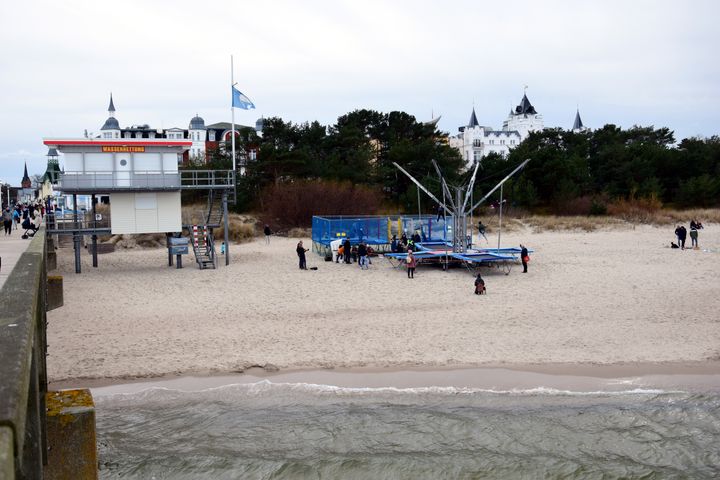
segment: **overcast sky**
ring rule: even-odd
[[[42,137],[80,137],[85,129],[97,133],[106,118],[109,95],[112,91],[121,127],[146,123],[155,128],[186,127],[196,112],[208,123],[230,120],[230,54],[234,55],[237,87],[255,102],[257,110],[236,110],[236,122],[252,126],[258,117],[278,116],[293,122],[316,121],[333,124],[339,116],[358,108],[406,111],[422,121],[441,114],[440,129],[452,133],[468,122],[474,102],[479,122],[500,129],[511,107],[518,104],[527,85],[527,95],[548,126],[571,127],[578,106],[585,125],[594,129],[610,122],[626,128],[636,124],[670,127],[678,138],[717,135],[720,129],[720,65],[718,61],[720,2],[710,1],[427,1],[138,1],[5,1],[0,9],[0,178],[17,186],[26,160],[30,174],[45,172],[47,148],[42,144]]]

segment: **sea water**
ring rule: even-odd
[[[262,381],[187,392],[164,388],[151,388],[140,392],[96,396],[100,479],[358,479],[607,478],[720,478],[720,392],[697,392],[633,387],[611,391],[570,391],[544,387],[516,390],[444,387],[402,388],[354,388]]]

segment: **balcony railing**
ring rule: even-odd
[[[90,212],[80,212],[76,213],[67,211],[62,214],[58,211],[54,212],[48,212],[45,218],[48,232],[55,233],[82,231],[101,231],[110,230],[111,226],[110,217],[108,213],[98,214],[93,214]]]
[[[121,191],[147,191],[193,189],[230,189],[234,187],[235,179],[233,170],[185,170],[177,172],[147,171],[83,172],[64,172],[59,175],[58,190],[68,193],[83,193]]]

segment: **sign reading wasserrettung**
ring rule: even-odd
[[[140,153],[145,152],[145,146],[102,146],[102,152],[111,153],[118,153],[125,152],[136,153]]]

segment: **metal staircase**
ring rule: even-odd
[[[217,268],[217,260],[212,229],[202,225],[195,225],[190,228],[192,237],[191,240],[196,261],[200,269]]]
[[[215,228],[219,227],[223,220],[223,215],[222,192],[210,189],[208,197],[208,212],[205,220],[205,224],[210,227]]]

